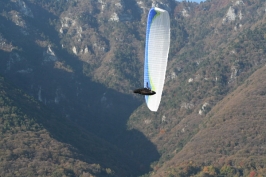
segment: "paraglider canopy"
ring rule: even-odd
[[[170,21],[168,11],[155,7],[150,9],[147,21],[146,38],[145,54],[144,71],[144,87],[148,84],[150,90],[156,93],[155,95],[144,94],[145,96],[146,103],[148,107],[151,111],[157,111],[160,103],[162,94],[165,77],[166,70],[170,43]],[[138,89],[133,92],[138,93],[137,91]]]

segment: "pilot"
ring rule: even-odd
[[[133,92],[136,93],[143,95],[152,95],[156,94],[156,92],[151,90],[148,86],[148,81],[147,84],[146,88],[135,89]]]

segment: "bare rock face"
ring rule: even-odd
[[[20,27],[21,27],[20,30],[21,33],[26,36],[29,35],[29,34],[26,22],[23,18],[23,14],[22,16],[21,13],[17,11],[13,10],[9,12],[8,15],[10,19],[11,19],[14,24]]]
[[[14,46],[5,39],[1,34],[0,32],[0,50],[11,52],[14,47]]]
[[[164,9],[168,11],[171,11],[171,7],[169,3],[169,1],[163,0],[152,0],[152,7],[158,7]]]
[[[137,0],[136,2],[140,9],[142,9],[142,11],[140,12],[144,13],[148,12],[148,10],[152,7],[158,7],[166,10],[170,12],[171,10],[172,12],[172,9],[170,4],[169,2],[171,1],[163,0],[153,0],[147,1],[141,0]]]
[[[128,21],[132,20],[132,15],[126,12],[125,11],[125,4],[124,0],[98,0],[98,2],[100,5],[100,11],[102,16],[109,21],[119,22],[120,21]]]
[[[193,109],[195,107],[194,104],[190,103],[183,102],[181,105],[181,108],[188,109]]]
[[[45,63],[50,62],[54,62],[58,60],[55,54],[50,45],[48,45],[46,52],[43,53],[44,60],[43,60]]]
[[[223,18],[223,23],[230,22],[231,21],[235,21],[235,20],[237,16],[235,9],[231,6],[230,6],[224,19]]]
[[[199,115],[204,115],[210,108],[210,104],[207,102],[205,102],[202,106],[200,110],[199,111]]]
[[[117,9],[115,10],[123,10],[125,5],[123,1],[124,0],[108,0],[110,1],[106,0],[98,0],[98,3],[102,4],[101,5],[101,13],[105,13],[106,10],[111,10],[109,9],[107,8],[110,7]]]
[[[17,3],[15,4],[19,7],[19,11],[25,16],[33,18],[34,17],[32,12],[31,10],[23,0],[10,0],[15,3]]]
[[[242,11],[245,6],[244,2],[242,0],[238,0],[234,2],[233,3],[229,8],[225,16],[222,21],[222,24],[230,24],[231,22],[235,23],[235,25],[234,30],[236,31],[243,27],[242,22],[242,21],[245,16],[243,12],[244,11]]]
[[[167,73],[166,77],[166,81],[174,80],[178,77],[177,76],[176,72],[172,71],[172,72]]]
[[[10,11],[9,14],[9,16],[16,25],[24,28],[26,27],[26,22],[25,21],[21,16],[19,12],[15,11]]]
[[[185,17],[189,17],[190,15],[189,16],[189,12],[185,7],[182,11],[182,15]]]

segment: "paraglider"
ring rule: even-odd
[[[150,9],[147,21],[146,38],[145,54],[144,69],[144,88],[134,90],[134,93],[138,93],[144,95],[145,95],[146,104],[151,111],[157,111],[160,103],[164,84],[166,69],[167,65],[168,55],[170,44],[170,21],[168,11],[155,7]]]

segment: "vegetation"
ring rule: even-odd
[[[2,156],[0,171],[11,176],[93,176],[158,176],[162,174],[173,176],[259,176],[264,174],[264,134],[265,124],[263,123],[265,102],[264,74],[266,29],[265,20],[265,4],[263,0],[224,1],[214,0],[198,4],[192,2],[168,0],[161,1],[160,7],[171,7],[171,45],[165,86],[161,104],[158,113],[152,113],[147,110],[142,97],[133,96],[132,89],[142,86],[143,66],[147,9],[152,5],[152,1],[146,0],[142,3],[132,0],[122,3],[110,1],[25,0],[26,7],[30,9],[34,17],[27,16],[19,1],[0,1],[0,19],[1,23],[0,36],[0,73],[5,79],[1,78],[0,93],[0,152]],[[233,9],[234,18],[228,18],[229,7]]]
[[[0,134],[1,138],[0,145],[1,161],[0,166],[2,175],[7,176],[73,176],[123,176],[129,174],[137,174],[137,169],[146,170],[144,164],[150,161],[145,162],[140,166],[136,166],[136,162],[130,160],[130,158],[127,154],[116,147],[85,130],[77,124],[63,117],[34,99],[34,98],[27,95],[20,90],[16,89],[9,84],[1,76],[0,81],[0,103],[1,107],[0,112]],[[128,150],[134,154],[134,145],[129,145]],[[119,168],[123,166],[124,170]],[[155,150],[150,149],[151,152]],[[99,128],[97,131],[101,131]],[[143,147],[145,150],[147,147]]]
[[[236,167],[238,168],[231,166],[233,165],[228,164],[221,167],[217,167],[210,165],[211,166],[207,166],[201,165],[203,166],[197,166],[192,162],[188,163],[190,164],[183,164],[176,168],[168,170],[167,176],[172,177],[170,176],[179,177],[184,177],[188,176],[195,177],[207,177],[226,176],[232,176],[236,177],[247,176],[253,177],[258,176],[263,176],[265,173],[265,169],[261,169],[257,170],[252,168],[253,167],[246,168]]]

